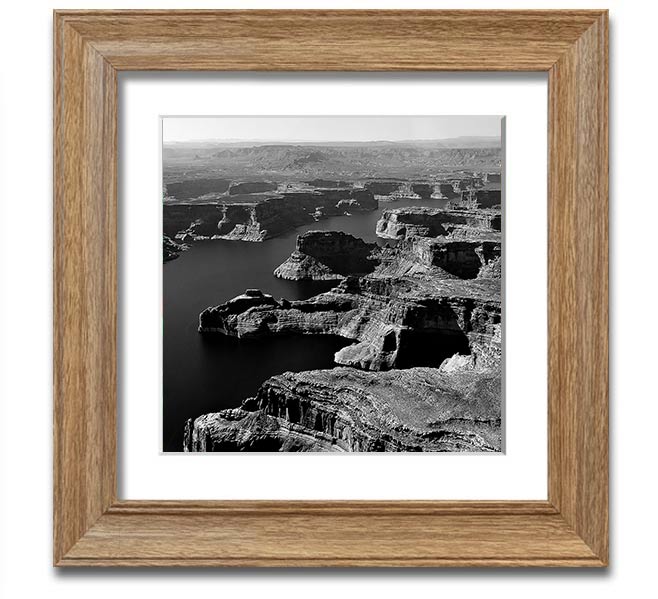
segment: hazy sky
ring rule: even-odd
[[[340,141],[410,140],[441,139],[465,136],[501,136],[501,116],[369,116],[278,117],[163,117],[163,142],[208,140],[227,141]]]

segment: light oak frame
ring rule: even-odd
[[[54,15],[54,563],[59,566],[606,566],[608,558],[608,11],[58,11]],[[549,79],[549,262],[548,501],[121,501],[117,492],[117,71],[546,71]]]

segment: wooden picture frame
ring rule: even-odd
[[[608,555],[608,11],[289,11],[56,11],[54,15],[54,563],[58,566],[606,566]],[[549,261],[548,500],[542,501],[124,501],[117,498],[117,77],[118,71],[173,71],[546,71],[549,79]]]

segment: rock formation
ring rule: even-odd
[[[321,218],[352,212],[372,211],[379,206],[372,193],[363,190],[341,189],[279,194],[251,202],[196,204],[163,204],[163,230],[165,235],[182,241],[202,239],[224,239],[246,241],[261,241]]]
[[[388,196],[399,190],[402,186],[402,182],[398,181],[370,181],[365,183],[364,187],[371,192],[376,195]]]
[[[466,227],[470,229],[481,229],[495,231],[501,231],[501,216],[499,210],[478,210],[458,209],[446,210],[439,208],[415,207],[384,210],[380,219],[377,223],[376,230],[377,235],[383,238],[397,239],[415,236],[428,237],[448,236],[456,229],[460,227]]]
[[[204,415],[186,424],[184,451],[493,451],[499,451],[501,446],[500,421],[500,375],[482,375],[472,372],[445,373],[433,368],[415,368],[378,373],[365,372],[350,368],[335,369],[283,374],[271,378],[262,385],[255,397],[245,400],[241,408]]]
[[[430,275],[392,278],[379,276],[375,273],[361,278],[348,278],[332,290],[309,299],[297,301],[276,300],[270,295],[254,290],[218,306],[208,308],[199,315],[199,331],[206,334],[219,333],[240,338],[256,338],[269,335],[312,334],[337,335],[356,342],[336,352],[335,363],[371,370],[382,370],[419,364],[439,366],[443,360],[457,351],[471,352],[475,343],[493,343],[500,324],[499,280],[489,279],[466,281],[458,279],[438,279]]]
[[[448,183],[437,183],[433,185],[433,189],[431,197],[434,199],[451,199],[457,197],[458,193],[454,189],[452,184]]]
[[[429,270],[425,271],[439,278],[446,278],[440,271],[457,278],[464,279],[483,278],[481,279],[500,278],[501,241],[492,235],[489,239],[472,239],[457,240],[447,237],[428,238],[420,237],[411,237],[400,242],[393,250],[388,250],[388,254],[394,254],[389,259],[398,269],[394,274],[402,275],[399,268],[404,259],[409,260]],[[378,270],[382,274],[390,274],[383,267]]]
[[[417,183],[412,185],[412,191],[422,199],[430,199],[434,191],[434,185],[427,183]]]
[[[163,237],[163,262],[167,262],[176,259],[180,253],[189,248],[184,244],[180,244],[175,242],[165,235]]]
[[[501,183],[501,173],[494,173],[490,172],[484,174],[483,179],[485,183]]]
[[[240,182],[232,183],[228,191],[229,195],[251,194],[269,192],[277,189],[277,183],[275,183],[264,181],[250,181],[248,182]]]
[[[289,280],[341,280],[350,275],[363,275],[374,272],[379,277],[412,277],[418,275],[431,275],[438,279],[453,278],[469,279],[476,278],[500,278],[501,239],[498,232],[467,228],[475,238],[445,236],[433,238],[411,237],[401,240],[395,247],[383,248],[341,232],[331,231],[311,231],[297,237],[296,249],[287,260],[273,271],[276,277]]]
[[[499,210],[408,208],[384,211],[377,225],[377,235],[398,240],[393,247],[379,247],[341,232],[314,230],[298,237],[295,251],[275,272],[276,276],[292,279],[341,280],[335,288],[305,300],[289,301],[252,289],[224,304],[207,308],[199,316],[199,332],[206,335],[221,334],[243,339],[277,335],[333,335],[353,342],[334,353],[335,369],[276,375],[263,383],[256,396],[243,400],[242,407],[202,416],[186,424],[185,451],[500,451],[501,345],[501,239]]]
[[[167,183],[165,186],[165,196],[179,200],[188,200],[211,194],[218,196],[225,194],[228,190],[231,183],[230,179],[206,178],[199,178]]]
[[[462,191],[461,197],[461,201],[455,204],[455,206],[460,206],[459,205],[470,208],[492,208],[501,206],[501,189],[487,186],[487,187],[475,190],[470,190]]]
[[[294,280],[339,280],[348,275],[362,275],[372,272],[379,263],[379,249],[376,243],[367,243],[360,239],[346,233],[334,231],[310,231],[297,237],[296,249],[289,258],[274,271],[275,276],[283,279]]]

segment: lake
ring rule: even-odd
[[[306,225],[282,236],[259,243],[218,240],[196,242],[176,259],[163,265],[163,451],[182,451],[185,420],[207,413],[239,406],[243,399],[254,395],[261,384],[271,376],[287,371],[298,371],[334,367],[333,356],[336,351],[352,342],[337,337],[321,336],[273,337],[255,340],[240,340],[223,336],[202,336],[197,331],[199,313],[207,307],[223,303],[242,293],[248,288],[257,288],[278,298],[283,297],[291,300],[306,299],[333,287],[336,282],[294,282],[275,278],[272,273],[294,251],[297,235],[310,230],[339,230],[384,246],[387,241],[376,238],[375,225],[384,209],[411,206],[443,207],[447,202],[440,200],[400,200],[389,203],[380,202],[379,209],[369,213],[333,217]]]

